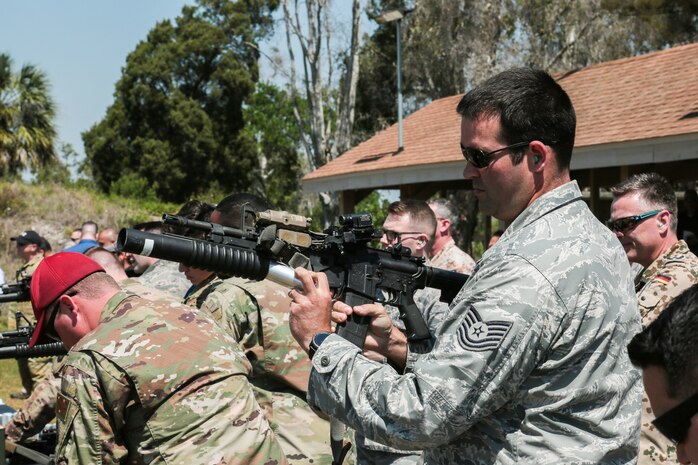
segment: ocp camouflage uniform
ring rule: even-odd
[[[68,353],[62,373],[62,385],[56,409],[59,433],[56,452],[57,463],[242,464],[285,464],[286,460],[254,397],[246,377],[252,369],[236,342],[204,313],[171,301],[153,302],[121,291],[110,299],[102,311],[99,326],[80,340]]]
[[[495,464],[533,463],[538,464],[623,464],[636,462],[639,435],[641,390],[639,371],[632,366],[625,347],[641,328],[628,260],[616,237],[594,217],[583,200],[576,182],[569,182],[537,198],[510,225],[500,240],[484,255],[450,307],[450,311],[436,335],[436,345],[430,353],[420,356],[406,374],[399,374],[389,365],[376,363],[360,355],[360,349],[335,334],[328,337],[315,354],[308,394],[309,403],[336,417],[375,440],[400,448],[422,448],[426,463]]]
[[[34,358],[17,359],[21,381],[25,390],[30,394],[33,390],[41,381],[44,377],[52,372],[54,361],[52,357],[32,357]],[[30,279],[36,269],[45,256],[38,255],[33,258],[21,266],[16,272],[16,280],[19,281]],[[30,302],[18,302],[16,307],[17,311],[21,311],[29,321],[34,321],[33,313]],[[14,327],[14,315],[10,315],[13,322],[10,328]]]
[[[201,308],[206,300],[213,291],[224,282],[223,280],[214,275],[213,275],[208,278],[196,286],[192,286],[186,293],[182,303],[197,308]],[[219,320],[220,314],[216,314],[215,319]]]
[[[287,294],[288,289],[269,281],[256,282],[237,278],[231,278],[224,281],[212,280],[208,285],[216,287],[204,300],[201,309],[212,315],[235,340],[239,341],[252,365],[251,381],[257,400],[264,410],[289,463],[296,464],[330,464],[332,460],[329,442],[329,422],[319,416],[309,407],[305,398],[311,366],[308,356],[291,335],[289,324],[289,311],[290,300]],[[201,294],[209,292],[203,288],[189,296],[188,301],[195,302]]]
[[[642,274],[642,278],[638,286],[637,298],[643,326],[646,327],[680,294],[698,281],[698,257],[691,252],[684,241],[680,240],[669,250],[650,265]],[[667,464],[674,463],[678,464],[675,445],[658,431],[651,423],[655,417],[652,411],[648,398],[645,392],[642,402],[642,421],[638,464],[662,463]]]
[[[141,276],[134,278],[146,286],[171,294],[181,299],[189,288],[190,284],[183,273],[179,272],[179,264],[175,262],[159,259],[153,265],[149,266]]]
[[[441,250],[430,258],[431,266],[438,268],[449,270],[468,275],[472,273],[476,265],[476,263],[472,257],[458,247],[457,246],[451,237],[448,242],[443,246]]]
[[[22,405],[13,417],[5,426],[5,430],[8,438],[15,442],[22,442],[40,432],[55,416],[56,397],[60,389],[61,381],[57,373],[62,367],[62,361],[57,363],[56,370],[46,374],[33,390],[30,396]]]
[[[46,373],[42,379],[37,383],[28,398],[5,427],[8,437],[16,442],[21,442],[38,433],[55,417],[56,399],[61,385],[60,374],[63,364],[63,356],[55,361],[50,372]],[[132,277],[118,283],[123,290],[139,296],[149,300],[176,299],[176,298],[164,292],[145,286]]]
[[[38,255],[28,261],[19,268],[16,273],[16,280],[19,281],[30,278],[44,257],[43,255]]]

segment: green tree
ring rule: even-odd
[[[96,185],[105,192],[115,189],[137,195],[153,189],[159,198],[180,203],[193,196],[200,196],[212,188],[229,192],[248,190],[259,176],[259,165],[253,141],[243,134],[243,105],[253,92],[258,75],[256,42],[269,30],[271,12],[276,6],[276,0],[199,0],[196,6],[185,6],[173,25],[169,20],[158,23],[128,57],[122,76],[116,85],[115,98],[104,119],[83,134],[86,153]]]
[[[55,162],[56,158],[54,147],[56,132],[54,123],[55,105],[50,95],[48,79],[44,73],[33,65],[25,64],[16,74],[12,68],[12,61],[9,55],[0,53],[0,175],[17,175],[22,169],[29,168],[35,173],[41,166]]]
[[[299,182],[301,171],[298,142],[300,134],[293,112],[293,106],[287,93],[272,84],[259,82],[255,94],[249,99],[249,103],[243,112],[246,125],[242,134],[254,143],[260,169],[254,190],[269,200],[275,208],[293,211],[297,210],[301,196]]]

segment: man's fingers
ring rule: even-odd
[[[386,310],[382,305],[373,303],[375,304],[367,304],[353,307],[353,311],[359,315],[366,316],[376,317],[387,314]]]

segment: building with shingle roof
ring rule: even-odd
[[[608,205],[600,199],[600,191],[635,173],[654,171],[677,183],[685,182],[691,187],[698,177],[698,43],[676,47],[658,52],[603,63],[557,75],[556,79],[571,97],[577,116],[576,143],[571,165],[572,175],[587,194],[591,207],[601,219],[608,216]],[[468,189],[470,184],[462,178],[464,163],[459,147],[460,133],[460,117],[455,111],[462,94],[436,100],[405,118],[403,122],[404,150],[398,151],[398,127],[393,125],[304,177],[303,184],[306,192],[340,191],[342,200],[340,204],[343,211],[352,211],[356,202],[375,189],[400,189],[402,197],[427,198],[442,189]]]

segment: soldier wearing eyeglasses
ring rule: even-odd
[[[673,300],[661,314],[639,334],[635,336],[628,346],[628,352],[633,363],[643,369],[643,381],[650,404],[657,416],[651,424],[676,448],[676,459],[681,463],[698,463],[698,350],[698,285],[693,285]]]
[[[630,177],[610,189],[614,197],[611,207],[611,216],[608,225],[618,238],[631,262],[642,266],[643,270],[636,287],[638,304],[643,326],[648,326],[678,295],[698,281],[698,258],[689,249],[686,242],[677,238],[677,200],[673,187],[666,179],[655,173],[644,173]],[[643,398],[640,445],[638,464],[667,463],[677,463],[675,446],[652,426],[654,416],[646,394]]]
[[[628,260],[614,235],[592,215],[569,171],[576,125],[575,113],[568,95],[552,77],[540,70],[514,69],[498,74],[463,96],[457,109],[461,116],[461,149],[467,162],[463,176],[471,182],[482,212],[507,222],[507,230],[495,247],[488,250],[451,305],[435,335],[436,343],[430,352],[412,359],[405,336],[393,327],[382,306],[374,304],[351,308],[337,301],[334,305],[325,274],[296,269],[296,275],[303,285],[302,292],[292,290],[291,329],[303,349],[312,350],[313,369],[308,394],[309,402],[370,438],[397,447],[422,448],[425,463],[494,464],[630,464],[637,460],[641,396],[640,373],[631,365],[625,346],[641,328]],[[370,316],[371,324],[364,349],[379,351],[391,361],[390,365],[376,363],[362,355],[362,350],[330,331],[330,310]]]

